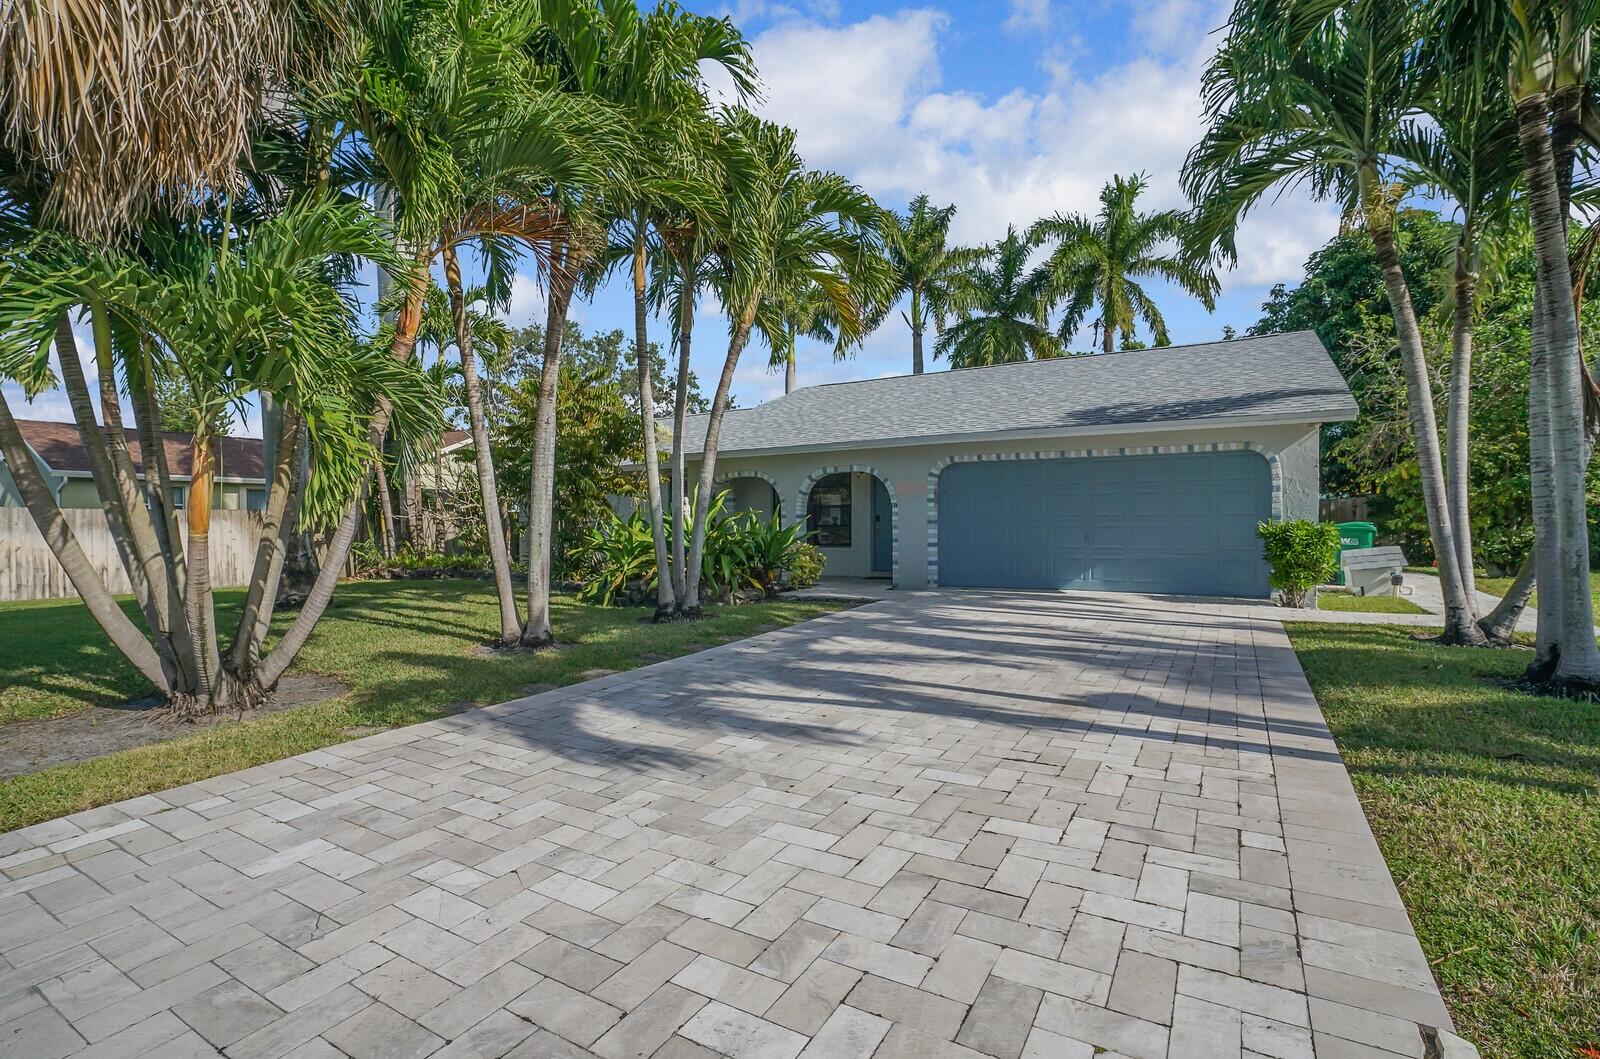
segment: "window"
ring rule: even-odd
[[[176,485],[171,487],[171,492],[172,506],[174,510],[184,510],[186,505],[186,501],[188,486]]]
[[[245,496],[245,509],[251,511],[263,511],[266,507],[267,494],[265,488],[247,488]]]
[[[852,542],[852,482],[848,473],[826,475],[816,483],[809,496],[807,507],[807,527],[812,533],[811,542],[821,547],[850,547]]]

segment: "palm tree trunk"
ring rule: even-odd
[[[1439,570],[1446,611],[1445,628],[1440,641],[1448,644],[1479,645],[1485,641],[1477,625],[1475,599],[1465,593],[1460,574],[1459,557],[1448,510],[1432,391],[1420,332],[1394,242],[1392,225],[1386,215],[1378,214],[1369,223],[1378,265],[1383,274],[1396,325],[1407,381],[1407,400],[1425,507]],[[1364,186],[1370,202],[1380,194],[1375,173],[1365,173]]]
[[[162,634],[163,622],[152,593],[152,585],[148,574],[152,569],[133,532],[134,513],[129,508],[110,456],[106,435],[97,422],[90,393],[68,317],[64,312],[56,322],[56,346],[63,384],[100,498],[109,529],[137,600],[151,630],[156,633],[156,649],[170,669],[177,664],[170,645]],[[108,322],[102,312],[95,314],[97,361],[102,347],[109,353],[111,341]]]
[[[657,565],[657,585],[656,620],[670,617],[677,608],[663,518],[658,446],[655,429],[655,413],[648,340],[647,283],[647,260],[644,221],[636,218],[633,268],[635,343],[640,409],[643,431],[643,462],[648,508]]]
[[[271,466],[267,505],[264,513],[246,597],[229,655],[228,669],[247,690],[253,682],[253,669],[259,661],[260,635],[269,623],[293,517],[291,502],[299,496],[294,482],[302,436],[301,419],[292,410],[284,409],[278,415],[277,441]]]
[[[686,254],[679,258],[678,264],[684,288],[680,307],[679,332],[679,356],[677,370],[673,424],[673,441],[670,464],[672,545],[671,580],[677,606],[681,609],[687,596],[685,521],[686,506],[686,474],[685,437],[695,290],[693,263]]]
[[[576,280],[576,254],[570,245],[558,246],[552,251],[549,305],[533,440],[528,529],[528,620],[520,635],[521,647],[540,648],[552,645],[555,639],[550,619],[550,580],[552,559],[555,451],[557,440],[557,416],[563,332]]]
[[[923,343],[923,319],[921,311],[921,290],[913,286],[911,293],[911,301],[908,319],[912,333],[912,374],[917,375],[923,374],[925,370]]]
[[[380,551],[385,560],[393,560],[396,550],[394,513],[386,466],[386,457],[381,447],[375,458],[374,464],[380,507]]]
[[[39,531],[92,616],[114,645],[153,686],[166,695],[174,690],[168,668],[150,642],[117,603],[73,533],[23,439],[4,395],[0,392],[0,452]]]
[[[512,578],[506,540],[501,519],[497,482],[482,401],[458,258],[453,244],[447,242],[443,249],[444,267],[462,373],[477,472],[482,500],[487,541],[499,605],[499,643],[514,644],[522,631]]]
[[[1475,570],[1470,513],[1470,409],[1476,282],[1472,260],[1475,254],[1465,243],[1458,247],[1455,272],[1455,305],[1452,330],[1452,367],[1447,412],[1447,478],[1446,487],[1451,525],[1455,536],[1458,563],[1464,592],[1470,599],[1476,596]]]
[[[1596,646],[1590,590],[1587,520],[1585,440],[1578,327],[1572,298],[1561,184],[1548,127],[1549,99],[1542,94],[1517,101],[1517,114],[1530,214],[1535,238],[1539,294],[1544,304],[1536,325],[1544,340],[1535,339],[1536,354],[1542,352],[1548,389],[1548,444],[1552,457],[1548,493],[1552,502],[1556,582],[1540,578],[1541,620],[1545,615],[1544,594],[1551,584],[1561,584],[1553,681],[1557,690],[1591,690],[1600,686],[1600,649]]]
[[[790,344],[785,357],[785,395],[793,393],[797,385],[796,363],[794,341],[791,336]]]
[[[695,617],[700,614],[699,595],[701,569],[713,492],[716,459],[721,427],[727,408],[731,386],[741,352],[748,340],[760,301],[759,288],[740,319],[731,339],[708,419],[698,474],[691,546],[686,562],[686,588],[681,609],[686,616]]]
[[[222,688],[220,680],[220,658],[216,635],[210,562],[209,533],[214,495],[214,456],[213,439],[203,427],[194,434],[191,446],[191,481],[187,509],[188,533],[188,591],[185,598],[185,618],[194,642],[198,669],[198,680],[193,702],[179,698],[173,703],[181,713],[219,705]]]
[[[444,458],[442,443],[435,448],[433,465],[435,491],[432,504],[434,520],[433,537],[433,549],[442,554],[448,543],[444,497]]]

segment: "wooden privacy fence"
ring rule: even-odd
[[[26,508],[0,507],[0,596],[0,601],[74,597],[78,595],[47,545]],[[261,519],[260,513],[241,510],[215,510],[212,515],[210,550],[213,582],[218,586],[242,585],[248,582]],[[132,591],[103,511],[96,509],[64,509],[62,513],[95,568],[113,593],[124,594]]]

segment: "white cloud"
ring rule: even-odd
[[[544,325],[547,313],[544,290],[534,278],[519,272],[513,279],[511,292],[507,306],[499,315],[514,328],[533,324]]]
[[[1151,180],[1146,209],[1186,206],[1178,181],[1182,160],[1205,128],[1199,95],[1201,73],[1218,39],[1209,31],[1221,23],[1224,11],[1215,0],[1132,0],[1128,34],[1141,48],[1127,59],[1087,74],[1077,69],[1083,48],[1046,52],[1047,86],[1037,91],[1016,89],[996,98],[942,89],[940,46],[950,22],[942,12],[912,8],[836,26],[792,19],[757,36],[752,45],[766,84],[762,112],[795,128],[808,163],[841,171],[890,204],[926,191],[937,201],[958,204],[954,238],[973,243],[996,240],[1010,223],[1021,226],[1054,211],[1094,212],[1103,183],[1117,173],[1147,172]],[[1240,232],[1240,267],[1224,281],[1232,289],[1295,279],[1306,256],[1337,230],[1336,210],[1294,194],[1253,214]],[[1054,18],[1063,41],[1081,39],[1069,8]],[[1013,0],[1010,16],[1035,16],[1049,5]]]
[[[1009,11],[1002,27],[1006,32],[1019,35],[1047,30],[1050,26],[1052,19],[1050,0],[1009,0]]]

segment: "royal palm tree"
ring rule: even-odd
[[[835,345],[835,358],[846,356],[846,347],[839,344],[831,305],[825,292],[815,284],[808,284],[798,289],[765,299],[755,322],[755,329],[765,340],[769,349],[769,369],[784,371],[785,394],[793,393],[797,385],[796,349],[800,337]]]
[[[1319,197],[1337,198],[1349,218],[1362,224],[1372,239],[1395,322],[1407,383],[1408,408],[1426,510],[1447,612],[1443,643],[1483,644],[1474,598],[1466,593],[1446,492],[1430,380],[1419,326],[1394,239],[1394,214],[1402,190],[1393,183],[1391,164],[1398,137],[1416,108],[1419,93],[1412,65],[1402,60],[1415,49],[1422,27],[1417,11],[1405,6],[1358,0],[1323,18],[1329,5],[1310,0],[1290,0],[1264,5],[1256,0],[1240,0],[1227,39],[1205,71],[1204,96],[1212,124],[1186,160],[1182,180],[1197,213],[1191,237],[1199,250],[1214,251],[1230,263],[1237,258],[1234,236],[1239,220],[1271,189],[1303,184]]]
[[[1146,214],[1137,210],[1137,199],[1149,184],[1144,174],[1114,177],[1101,191],[1098,216],[1058,213],[1034,223],[1026,233],[1030,245],[1051,245],[1050,257],[1039,267],[1037,283],[1052,306],[1065,306],[1058,332],[1063,345],[1077,332],[1091,307],[1100,306],[1095,325],[1103,352],[1111,352],[1118,335],[1125,341],[1134,337],[1136,316],[1143,320],[1157,346],[1170,343],[1165,320],[1156,303],[1138,281],[1147,278],[1166,280],[1198,299],[1211,311],[1219,288],[1214,272],[1202,262],[1163,249],[1180,244],[1187,231],[1187,214],[1173,209]]]
[[[957,209],[953,204],[935,208],[926,194],[920,194],[911,201],[905,214],[890,213],[891,224],[885,225],[885,250],[893,276],[893,289],[887,301],[892,303],[905,296],[910,301],[902,316],[912,333],[912,372],[921,375],[925,370],[923,346],[924,335],[931,326],[937,333],[953,312],[955,293],[966,270],[978,261],[984,253],[983,249],[949,246],[949,230]]]
[[[867,327],[871,295],[887,289],[887,273],[872,278],[871,271],[883,260],[878,227],[881,211],[866,193],[837,174],[807,170],[795,149],[795,131],[761,120],[747,110],[735,109],[724,117],[731,139],[740,144],[748,165],[720,201],[711,283],[730,320],[729,342],[709,414],[700,459],[692,534],[685,566],[685,592],[678,605],[686,617],[698,616],[701,565],[714,488],[718,443],[737,363],[767,299],[782,300],[813,284],[824,295],[844,341],[852,341]]]
[[[1022,234],[1011,226],[1003,240],[989,248],[979,263],[971,264],[949,283],[950,300],[956,307],[957,319],[946,327],[935,345],[935,355],[947,358],[954,369],[1060,357],[1064,351],[1063,343],[1048,325],[1048,303],[1040,282],[1027,268],[1032,248]]]

